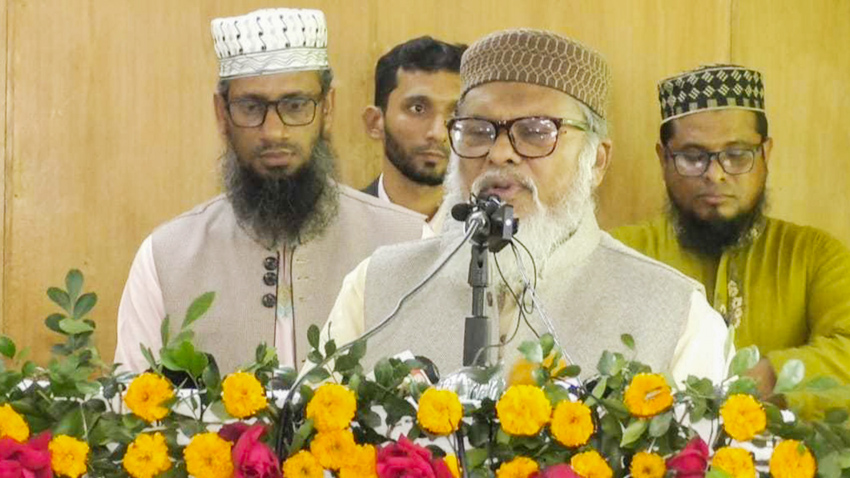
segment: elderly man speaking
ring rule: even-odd
[[[678,381],[691,374],[717,380],[725,374],[724,346],[727,333],[723,320],[706,302],[701,285],[669,267],[629,249],[599,229],[594,213],[593,191],[602,180],[611,157],[612,142],[607,135],[606,119],[611,79],[608,65],[600,54],[575,41],[549,32],[522,29],[497,32],[478,40],[463,54],[461,68],[462,92],[455,117],[448,122],[452,151],[447,180],[447,205],[466,201],[472,196],[494,195],[513,206],[521,222],[517,238],[527,245],[536,265],[536,295],[554,324],[554,332],[585,376],[591,374],[603,350],[621,350],[620,335],[628,332],[636,339],[638,358],[658,371],[669,370]],[[351,341],[386,317],[403,295],[414,287],[464,239],[462,225],[449,219],[439,237],[379,249],[347,277],[322,336],[334,338],[338,344]],[[406,350],[431,358],[443,373],[461,367],[465,318],[470,308],[472,292],[467,283],[468,254],[461,251],[416,295],[406,302],[386,328],[368,342],[367,367],[377,358]],[[545,331],[538,306],[526,321],[513,295],[521,293],[522,270],[533,270],[527,257],[521,269],[509,248],[495,255],[505,280],[491,281],[485,304],[493,323],[486,350],[510,364],[519,356],[515,349],[521,342]]]

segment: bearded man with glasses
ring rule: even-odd
[[[768,134],[762,75],[757,71],[734,65],[705,66],[659,82],[662,122],[656,150],[662,169],[669,197],[669,213],[642,224],[615,229],[614,236],[635,249],[672,266],[703,283],[713,305],[735,329],[736,347],[758,346],[762,359],[750,372],[763,396],[771,396],[778,372],[789,359],[800,359],[805,366],[807,378],[828,375],[850,384],[850,250],[826,232],[765,216],[767,172],[773,143]],[[789,405],[806,414],[820,413],[832,405],[848,406],[834,399],[840,394],[831,392],[822,394],[789,393]]]
[[[214,100],[217,124],[228,148],[222,158],[224,193],[156,229],[143,243],[132,266],[119,309],[116,361],[131,371],[141,372],[149,366],[140,350],[140,343],[157,354],[162,345],[159,331],[165,317],[170,316],[171,337],[177,334],[191,301],[209,290],[217,294],[209,312],[193,326],[196,345],[214,356],[223,375],[254,359],[255,349],[262,342],[276,349],[281,366],[299,367],[308,352],[307,327],[325,322],[345,274],[378,246],[421,237],[425,217],[348,188],[333,180],[334,155],[329,139],[334,102],[333,77],[328,63],[326,22],[321,10],[265,9],[242,16],[212,20],[212,31],[221,74]]]
[[[554,331],[586,378],[593,375],[602,351],[625,351],[620,334],[631,334],[637,343],[638,357],[659,372],[668,371],[679,381],[692,374],[718,381],[724,377],[726,330],[721,317],[706,302],[701,285],[671,268],[629,249],[600,230],[595,219],[593,193],[602,180],[611,156],[612,143],[607,133],[607,111],[611,79],[608,65],[599,53],[578,42],[550,32],[522,29],[496,32],[477,41],[463,54],[460,71],[462,90],[454,118],[446,122],[452,153],[449,161],[444,204],[450,206],[468,201],[471,196],[493,196],[513,206],[520,223],[517,238],[527,246],[531,255],[521,254],[524,269],[554,326]],[[463,223],[446,219],[439,237],[379,249],[348,276],[322,336],[334,338],[338,345],[353,340],[387,316],[401,297],[418,283],[464,239]],[[368,368],[377,358],[406,350],[431,358],[444,374],[461,367],[464,336],[464,318],[470,310],[472,291],[467,283],[469,244],[414,296],[407,300],[388,327],[370,339],[364,365]],[[523,273],[509,247],[496,254],[498,268],[491,264],[486,309],[493,323],[486,341],[491,362],[502,359],[510,370],[518,360],[518,345],[547,330],[539,310],[518,305],[525,290]]]

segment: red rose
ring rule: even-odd
[[[251,426],[243,422],[233,422],[235,423],[226,424],[219,430],[218,435],[222,438],[234,444],[237,442],[244,432],[246,432]]]
[[[52,478],[53,476],[48,445],[51,438],[50,432],[45,432],[30,439],[25,445],[9,438],[0,439],[0,478]]]
[[[568,464],[560,464],[548,467],[542,471],[532,475],[532,478],[582,478],[581,475],[577,474]]]
[[[450,471],[443,459],[434,459],[430,451],[423,447],[419,446],[402,436],[398,442],[390,444],[379,449],[376,462],[377,468],[377,473],[380,478],[453,478]]]
[[[266,432],[264,425],[256,424],[246,429],[239,435],[235,445],[232,450],[232,458],[234,465],[234,473],[233,478],[276,478],[281,477],[280,465],[274,452],[264,443],[259,439]]]
[[[705,476],[705,471],[707,467],[709,455],[709,450],[707,444],[698,436],[692,439],[685,448],[678,454],[668,459],[666,463],[668,470],[676,472],[675,476],[679,478],[700,478]]]

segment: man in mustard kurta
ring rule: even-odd
[[[703,283],[710,302],[736,330],[736,347],[758,346],[762,359],[750,373],[757,381],[762,394],[770,394],[778,372],[789,358],[803,361],[807,378],[830,374],[844,384],[850,383],[850,250],[826,232],[765,216],[765,187],[772,144],[764,107],[764,86],[759,72],[732,65],[719,65],[700,68],[662,81],[659,86],[662,115],[659,141],[656,146],[669,197],[668,213],[642,224],[620,228],[612,232],[616,238],[647,255],[668,264]],[[819,395],[789,394],[790,406],[801,407],[807,413],[834,406],[836,393]]]

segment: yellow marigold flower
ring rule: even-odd
[[[169,409],[161,405],[174,397],[174,391],[169,381],[158,375],[151,373],[143,373],[135,378],[131,383],[124,397],[124,402],[133,413],[149,423],[162,419],[168,414]]]
[[[231,454],[232,443],[220,437],[215,433],[209,432],[195,435],[183,451],[188,473],[196,478],[231,478],[234,470]]]
[[[0,407],[0,438],[8,437],[19,442],[24,442],[29,438],[30,432],[28,425],[21,415],[16,412],[9,404],[5,404]]]
[[[648,418],[657,415],[671,407],[673,403],[673,398],[670,387],[662,375],[656,374],[641,373],[636,375],[632,380],[626,390],[624,396],[624,402],[626,407],[632,415],[641,418]]]
[[[756,473],[753,458],[750,452],[742,448],[730,447],[724,447],[717,450],[711,461],[712,467],[723,471],[735,478],[756,478]]]
[[[589,451],[577,454],[572,457],[570,461],[570,465],[576,473],[585,478],[613,478],[613,471],[601,455],[596,450],[589,450]]]
[[[336,430],[324,432],[319,432],[313,439],[310,446],[311,452],[318,460],[322,467],[332,470],[338,470],[348,462],[355,450],[356,445],[351,430],[347,429],[345,430]]]
[[[663,478],[666,471],[666,466],[664,458],[654,453],[642,451],[634,455],[630,467],[630,471],[633,478]]]
[[[87,471],[87,459],[90,449],[87,443],[65,435],[56,435],[50,442],[48,446],[51,457],[51,466],[54,472],[58,475],[63,475],[72,478],[77,478],[82,475]]]
[[[496,473],[496,478],[526,478],[539,471],[539,465],[533,460],[526,457],[519,456],[508,462],[501,464]]]
[[[590,408],[580,402],[572,402],[564,400],[557,405],[554,411],[550,427],[553,435],[558,442],[567,447],[573,448],[581,446],[587,443],[594,431],[594,426]]]
[[[287,478],[324,478],[324,470],[316,458],[309,451],[302,450],[290,457],[283,463],[283,475]]]
[[[130,444],[123,458],[122,463],[125,470],[134,478],[152,478],[170,469],[172,465],[168,455],[168,448],[164,436],[158,432],[153,434],[141,434]]]
[[[509,374],[507,381],[508,385],[535,385],[536,383],[531,373],[542,365],[547,368],[553,365],[555,353],[553,352],[546,357],[540,365],[521,358],[516,361]],[[566,367],[566,361],[560,357],[557,368],[556,366],[552,373],[554,374],[558,373]]]
[[[351,459],[340,469],[339,478],[377,478],[377,470],[376,465],[377,453],[374,445],[357,445]]]
[[[723,420],[723,427],[727,434],[734,439],[740,441],[749,441],[766,428],[766,415],[762,406],[754,397],[746,394],[736,394],[727,398],[720,410],[720,413]]]
[[[439,390],[434,388],[430,388],[421,395],[419,402],[419,407],[417,413],[417,419],[420,425],[427,431],[433,434],[440,435],[447,435],[457,430],[463,414],[463,409],[457,394],[448,390]]]
[[[241,372],[229,374],[222,383],[222,396],[226,411],[232,416],[240,419],[250,417],[267,406],[267,401],[265,391],[262,385],[252,374]]]
[[[444,459],[447,466],[453,477],[454,478],[460,478],[460,470],[458,460],[455,454],[448,454]]]
[[[341,385],[328,383],[321,386],[317,389],[307,406],[306,413],[307,418],[313,420],[313,426],[320,432],[347,429],[356,413],[356,397],[354,392]]]
[[[526,385],[516,385],[510,387],[497,402],[496,409],[502,428],[507,434],[529,436],[536,435],[549,421],[552,409],[549,401],[542,390],[538,387]]]
[[[769,463],[770,474],[774,478],[814,478],[816,471],[816,463],[815,459],[809,450],[801,442],[794,440],[784,440],[775,447]]]

